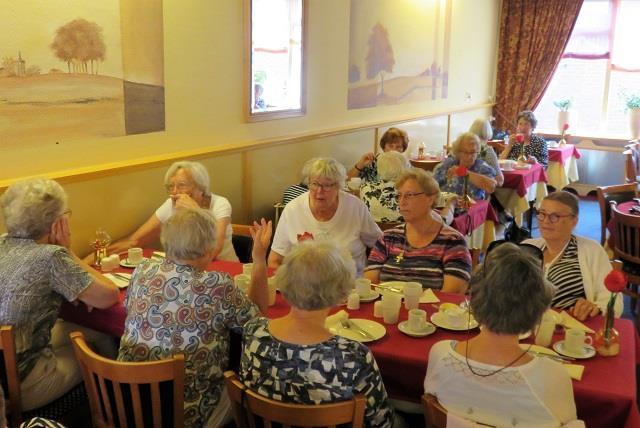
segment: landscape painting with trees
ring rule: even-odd
[[[162,0],[102,0],[98,1],[38,0],[0,1],[5,18],[2,22],[3,30],[0,34],[0,147],[17,146],[36,146],[67,139],[92,139],[164,130],[164,77],[162,23]]]
[[[451,32],[451,16],[452,0],[351,0],[350,11],[350,35],[348,85],[348,109],[354,109],[448,98],[449,58]]]

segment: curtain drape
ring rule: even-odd
[[[500,21],[500,36],[497,71],[496,104],[493,110],[496,121],[495,126],[499,129],[508,129],[514,126],[517,113],[523,110],[533,110],[540,101],[560,60],[578,16],[583,0],[503,0]]]

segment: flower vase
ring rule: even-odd
[[[460,209],[467,210],[470,208],[472,204],[472,200],[468,194],[468,175],[464,177],[463,182],[463,191],[458,205]]]
[[[593,344],[598,354],[602,356],[614,356],[619,354],[620,350],[620,341],[619,332],[615,328],[611,327],[607,333],[606,320],[605,316],[605,326],[602,328],[596,331]]]

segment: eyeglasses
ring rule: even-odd
[[[192,188],[192,184],[187,182],[180,182],[176,183],[173,183],[164,185],[167,192],[171,192],[174,188],[179,192],[182,192],[188,190]]]
[[[476,151],[468,152],[470,151],[462,151],[462,150],[458,152],[461,154],[463,154],[471,156],[477,155],[480,153]]]
[[[534,245],[525,243],[517,243],[511,242],[513,244],[517,246],[525,253],[540,261],[542,268],[544,265],[544,254],[542,250],[538,247]],[[483,263],[486,263],[487,258],[491,251],[503,244],[510,242],[510,241],[504,240],[497,240],[492,242],[488,245]]]
[[[576,215],[572,214],[562,215],[554,213],[550,213],[548,214],[544,212],[538,212],[536,216],[539,221],[544,222],[546,218],[551,223],[557,223],[561,218],[568,217],[573,217]]]
[[[61,216],[67,215],[69,217],[73,216],[72,215],[72,210],[68,209],[63,212]]]
[[[308,184],[310,189],[315,191],[320,190],[327,191],[332,189],[336,187],[336,183],[324,184],[317,182],[312,182]]]
[[[417,197],[417,196],[425,194],[425,192],[408,192],[404,193],[397,193],[396,198],[397,202],[405,198],[409,200],[411,200]]]

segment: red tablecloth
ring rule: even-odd
[[[468,211],[462,214],[455,216],[451,225],[454,228],[464,235],[469,235],[476,229],[481,226],[484,222],[489,220],[498,223],[498,219],[496,213],[487,200],[481,200],[473,204]]]
[[[503,169],[504,181],[502,187],[507,188],[515,189],[517,193],[520,197],[524,197],[527,193],[528,188],[532,186],[534,183],[543,182],[547,182],[548,178],[544,169],[540,164],[533,164],[531,168],[523,170],[516,169],[512,171],[504,171]]]
[[[564,165],[567,159],[574,157],[578,160],[581,156],[576,146],[571,144],[568,144],[563,147],[556,147],[548,149],[549,161],[558,162]]]

